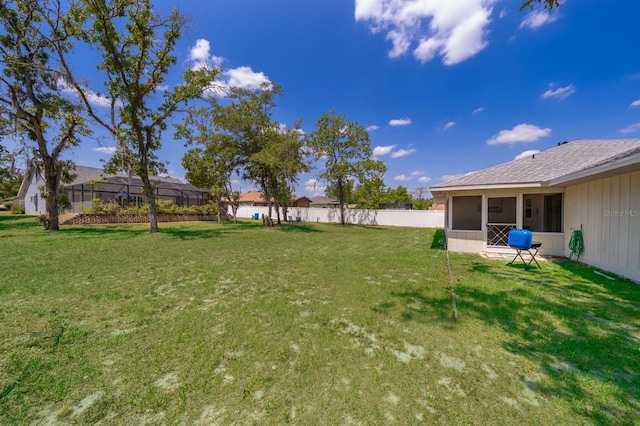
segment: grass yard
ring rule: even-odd
[[[549,425],[554,424],[640,424],[640,286],[624,279],[609,279],[586,267],[569,262],[544,262],[542,270],[506,266],[507,261],[451,253],[450,259],[455,279],[459,322],[452,322],[446,254],[438,245],[442,237],[436,230],[306,224],[264,228],[256,221],[236,224],[194,223],[160,224],[160,234],[150,236],[147,225],[65,226],[57,233],[44,232],[33,217],[0,215],[0,424],[134,424],[157,425],[298,424],[302,425],[449,424]]]

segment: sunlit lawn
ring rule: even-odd
[[[507,261],[450,254],[460,321],[452,322],[446,252],[440,248],[441,234],[434,230],[306,224],[264,228],[257,222],[160,224],[160,234],[150,235],[145,225],[63,226],[61,232],[44,232],[33,217],[0,215],[0,424],[372,424],[640,424],[640,286],[627,280],[607,278],[572,262],[543,262],[541,270],[506,265]]]

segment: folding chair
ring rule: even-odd
[[[525,265],[525,269],[529,268],[532,262],[535,262],[537,266],[541,269],[541,266],[535,258],[542,244],[539,242],[532,241],[532,233],[528,230],[524,230],[514,229],[509,232],[509,241],[508,243],[510,247],[516,250],[516,255],[508,265],[512,265],[519,257]],[[530,257],[528,261],[521,255],[523,251],[528,253]]]

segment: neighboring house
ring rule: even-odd
[[[263,195],[260,191],[255,190],[240,194],[239,205],[244,206],[267,206],[267,203]],[[304,196],[297,197],[292,197],[290,207],[309,207],[312,200]],[[272,204],[275,205],[275,201],[272,197]]]
[[[101,169],[81,166],[76,166],[70,173],[76,177],[70,184],[63,184],[65,193],[72,206],[71,212],[80,212],[80,206],[91,206],[91,199],[99,199],[105,202],[125,201],[138,204],[145,203],[146,199],[141,178],[134,176],[129,177],[126,173],[108,174]],[[170,200],[179,206],[188,206],[205,204],[209,199],[209,191],[183,182],[177,178],[154,176],[150,178],[155,186],[157,200]],[[26,214],[41,214],[46,213],[46,202],[42,199],[41,190],[44,185],[43,171],[34,166],[26,168],[25,179],[21,188],[21,193],[24,187],[24,200]]]
[[[323,196],[316,196],[311,198],[311,202],[310,206],[316,208],[339,207],[340,204],[338,200],[331,199],[327,197]]]
[[[570,256],[568,244],[574,230],[582,230],[585,248],[581,261],[640,282],[640,139],[614,139],[610,140],[577,140],[522,158],[432,186],[431,191],[437,202],[445,203],[445,229],[447,246],[451,251],[476,253],[489,252],[512,252],[508,245],[508,232],[515,228],[532,230],[533,239],[542,243],[540,254],[559,256]]]
[[[239,205],[244,206],[267,206],[267,203],[260,191],[255,190],[247,192],[240,194]]]
[[[297,207],[306,208],[310,207],[312,200],[309,198],[305,196],[297,196],[299,197],[294,197],[292,198],[290,207]]]

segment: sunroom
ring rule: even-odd
[[[513,229],[527,229],[532,231],[535,240],[542,243],[540,250],[542,254],[559,256],[564,255],[564,196],[562,189],[526,187],[506,189],[502,188],[450,191],[445,194],[445,223],[448,248],[453,251],[478,253],[482,252],[513,253],[508,244],[508,233]]]

